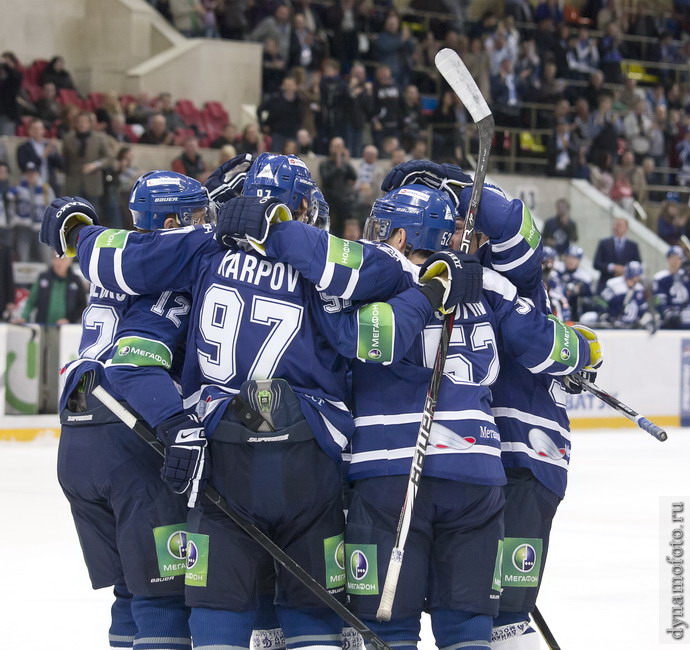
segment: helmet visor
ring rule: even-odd
[[[363,234],[363,238],[369,241],[375,242],[378,241],[385,241],[389,238],[391,231],[391,219],[379,218],[370,216],[365,223]]]

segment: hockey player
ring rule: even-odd
[[[672,246],[666,254],[668,269],[659,272],[654,276],[653,289],[654,303],[659,314],[661,322],[660,327],[668,329],[685,329],[690,328],[690,277],[684,267],[686,258],[681,246]]]
[[[643,274],[643,268],[641,262],[634,261],[626,263],[623,276],[612,278],[608,281],[600,297],[605,310],[602,318],[614,327],[621,328],[629,328],[644,327],[652,323],[652,316],[647,312],[648,306],[645,294],[644,286],[641,281]]]
[[[571,320],[570,306],[565,295],[565,289],[556,266],[557,264],[557,254],[554,248],[546,246],[543,249],[543,259],[542,264],[543,282],[546,289],[552,312],[557,318],[567,321]]]
[[[569,422],[566,410],[566,390],[570,390],[560,378],[528,372],[509,355],[500,352],[501,371],[492,389],[492,409],[501,439],[501,457],[507,477],[504,517],[505,528],[504,565],[499,615],[495,618],[491,646],[493,650],[527,650],[538,647],[539,641],[534,629],[529,624],[529,616],[535,605],[546,561],[551,524],[557,508],[565,493],[570,452]],[[483,264],[509,279],[517,287],[520,298],[544,313],[549,313],[550,309],[542,282],[542,241],[529,210],[520,200],[508,200],[498,188],[486,185],[483,192],[475,228],[487,238],[477,253]],[[457,166],[423,161],[411,161],[392,168],[381,187],[386,191],[412,181],[446,189],[458,204],[458,215],[466,214],[470,199],[472,179]],[[516,568],[507,549],[521,549],[533,557],[534,563],[529,572],[529,581],[516,582],[525,567]],[[573,325],[593,345],[597,345],[595,333],[580,325]]]
[[[62,430],[58,455],[58,479],[70,503],[93,588],[113,585],[116,599],[112,609],[111,647],[161,648],[179,650],[191,647],[187,609],[184,604],[183,561],[186,510],[184,501],[160,481],[161,460],[90,394],[90,388],[98,382],[143,414],[154,427],[180,400],[170,375],[177,342],[185,335],[185,319],[191,301],[183,295],[167,292],[152,297],[134,298],[123,292],[110,292],[93,284],[89,303],[82,317],[83,330],[78,359],[63,369],[64,387],[60,403]],[[171,172],[149,172],[136,182],[130,201],[134,225],[141,231],[176,228],[203,216],[208,206],[208,193],[197,181]],[[90,203],[77,199],[56,199],[46,211],[51,216],[63,212],[83,213],[87,219],[98,220]],[[153,397],[146,387],[155,378],[161,387]],[[114,242],[126,239],[127,231],[111,231]],[[156,340],[140,336],[148,328],[159,332]],[[131,367],[141,370],[131,374]]]
[[[343,591],[338,567],[324,565],[324,550],[337,547],[343,528],[340,481],[336,463],[354,425],[344,403],[347,396],[346,365],[338,351],[350,356],[369,353],[358,348],[356,330],[377,327],[379,308],[394,316],[387,331],[396,343],[384,351],[393,359],[402,354],[439,305],[456,303],[465,290],[461,271],[455,266],[447,289],[432,280],[427,288],[413,288],[382,306],[371,305],[347,312],[331,298],[323,297],[294,269],[236,247],[218,251],[208,227],[143,235],[132,233],[116,242],[109,230],[80,224],[87,216],[64,212],[46,216],[41,237],[61,254],[78,237],[78,254],[90,280],[130,294],[151,292],[162,289],[193,289],[194,303],[188,348],[198,352],[186,355],[182,389],[189,402],[201,401],[204,429],[193,416],[170,418],[156,428],[167,447],[165,477],[191,482],[204,480],[207,435],[211,440],[214,486],[238,509],[267,532],[324,585]],[[195,646],[226,645],[247,647],[255,616],[257,572],[266,560],[265,553],[214,508],[206,505],[191,513],[187,549],[187,603],[192,606],[190,625]],[[309,591],[279,569],[277,601],[280,621],[289,648],[340,645],[340,623]],[[395,284],[390,271],[400,267],[389,255],[379,255],[351,286],[354,299],[381,278],[383,290]],[[333,256],[332,282],[354,269],[356,253],[364,263],[371,255],[341,240],[328,239],[341,256]],[[241,426],[233,408],[239,406],[249,413],[265,408],[252,432]],[[259,198],[271,214],[291,218],[290,211],[274,197]],[[264,419],[274,424],[275,436],[261,429]],[[278,375],[289,382],[258,383]],[[177,464],[168,463],[168,455],[175,447]]]
[[[583,249],[572,244],[567,250],[564,257],[563,266],[559,271],[559,277],[564,288],[565,296],[568,302],[572,319],[576,321],[585,313],[594,310],[592,287],[592,277],[579,266],[584,253]]]
[[[486,538],[493,538],[495,551],[500,534],[496,527],[502,494],[492,490],[462,483],[503,484],[498,435],[492,428],[488,387],[498,372],[493,324],[508,320],[514,308],[516,322],[529,321],[529,336],[523,336],[520,345],[539,340],[540,329],[534,322],[552,322],[524,301],[518,302],[515,289],[493,272],[485,270],[485,283],[493,284],[481,304],[469,306],[458,317],[460,324],[451,343],[432,442],[435,446],[427,459],[430,474],[441,481],[422,496],[425,516],[430,516],[431,503],[445,493],[451,504],[446,509],[446,543],[462,520],[460,504],[473,498],[484,502],[462,522],[477,531],[471,562],[482,566],[462,579],[467,591],[460,590],[457,568],[467,556],[449,543],[451,558],[441,542],[432,548],[440,552],[432,571],[432,618],[438,645],[453,647],[460,641],[470,647],[491,636],[491,614],[496,612],[497,592],[491,600],[491,580],[495,567],[495,554],[488,557]],[[357,430],[353,442],[351,477],[358,481],[349,516],[346,560],[351,601],[364,617],[373,619],[379,601],[368,594],[376,594],[392,544],[422,404],[431,371],[423,366],[433,357],[440,327],[410,349],[412,357],[392,366],[360,367],[356,362],[352,373]],[[368,236],[387,239],[396,247],[383,246],[414,274],[414,268],[399,252],[417,247],[438,248],[451,237],[455,221],[446,202],[446,210],[432,209],[444,200],[424,186],[406,186],[379,201],[379,219],[370,218]],[[430,540],[416,549],[409,569],[403,568],[401,592],[405,601],[394,613],[394,625],[377,627],[379,634],[401,646],[413,645],[418,633],[418,617],[426,594],[418,587],[426,584]],[[264,243],[266,254],[298,264],[305,252],[291,244],[285,223],[254,232]],[[328,255],[316,242],[307,255],[312,261],[325,256],[322,275],[317,264],[314,279],[330,278]],[[560,324],[571,347],[588,347],[574,331]],[[565,374],[580,366],[569,348],[558,358],[575,364],[565,370]],[[555,349],[551,331],[547,341],[540,362]],[[396,489],[378,483],[381,473],[398,482]],[[426,521],[416,531],[418,538],[431,539],[431,532],[422,533]],[[509,351],[519,355],[506,328]],[[411,221],[425,212],[429,210],[426,223]],[[411,371],[418,384],[405,385]],[[395,228],[407,218],[409,230]],[[470,403],[466,410],[458,410],[458,403]],[[545,370],[551,362],[534,364]],[[531,257],[531,251],[521,250],[523,257]],[[349,285],[347,277],[341,279],[341,287]],[[496,265],[505,246],[497,251]],[[378,521],[383,515],[387,522],[382,526]],[[353,270],[348,280],[357,281]],[[564,366],[553,363],[561,373]]]

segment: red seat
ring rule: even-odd
[[[192,137],[196,137],[195,131],[190,128],[175,128],[174,144],[178,146],[182,146],[185,140]]]
[[[131,125],[127,124],[125,124],[124,129],[126,134],[132,143],[137,143],[139,140],[139,138],[134,130]]]
[[[23,85],[27,96],[30,101],[35,102],[40,98],[41,94],[41,87],[37,85],[32,84],[30,85]]]
[[[76,91],[71,89],[61,89],[58,93],[57,97],[57,101],[60,105],[64,106],[68,104],[73,104],[82,109],[84,105],[81,99]]]
[[[216,101],[207,101],[204,106],[203,114],[207,116],[213,123],[219,125],[221,128],[228,124],[230,118],[220,102]]]
[[[121,94],[118,98],[122,110],[126,112],[128,106],[136,101],[136,99],[133,95],[127,94]]]
[[[43,59],[35,59],[32,63],[27,69],[25,73],[25,79],[28,84],[35,85],[40,85],[40,79],[41,75],[48,64],[48,61]]]
[[[103,103],[103,93],[99,92],[90,92],[86,100],[89,105],[89,109],[92,111],[102,107]]]
[[[200,111],[196,108],[191,100],[185,99],[181,99],[176,102],[175,111],[187,124],[195,123],[199,119]]]

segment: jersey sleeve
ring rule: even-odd
[[[214,239],[212,226],[204,225],[142,233],[132,231],[107,229],[99,226],[87,226],[80,231],[77,247],[77,254],[82,272],[89,281],[106,289],[131,295],[158,293],[165,290],[185,291],[190,289],[197,276],[200,259],[220,249]]]
[[[432,319],[434,310],[429,301],[418,288],[413,287],[404,291],[387,301],[355,304],[348,307],[334,308],[334,299],[324,294],[315,294],[315,310],[320,330],[338,352],[346,358],[355,359],[365,362],[388,364],[402,360],[415,339]]]
[[[589,346],[585,339],[571,327],[551,315],[546,315],[539,311],[528,301],[518,296],[516,288],[506,279],[486,268],[484,274],[484,294],[494,311],[503,350],[533,374],[569,375],[580,370],[590,362]]]
[[[117,331],[115,344],[110,358],[105,365],[106,377],[123,399],[152,426],[156,426],[169,417],[183,410],[182,399],[172,375],[183,359],[179,351],[186,335],[192,298],[187,294],[166,291],[159,295],[149,295],[138,298],[127,312]]]
[[[272,226],[265,248],[268,257],[288,263],[316,286],[318,290],[332,296],[359,301],[385,299],[410,286],[413,282],[393,253],[367,242],[356,242],[338,238],[314,227],[300,222],[288,221]]]
[[[501,190],[491,185],[485,185],[483,191],[475,226],[476,230],[485,234],[489,239],[487,259],[489,267],[507,277],[523,295],[530,295],[536,291],[541,281],[542,239],[528,208],[520,199],[508,200]],[[460,214],[466,214],[471,195],[471,186],[463,190],[460,195]]]

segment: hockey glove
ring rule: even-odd
[[[220,245],[230,248],[234,246],[235,240],[247,240],[251,246],[261,253],[265,253],[264,245],[268,236],[270,226],[274,223],[292,220],[292,215],[287,206],[274,197],[266,197],[240,196],[223,204],[218,215],[218,221],[215,233],[216,239]]]
[[[208,477],[207,454],[206,450],[207,442],[203,427],[195,415],[178,414],[166,420],[157,427],[157,435],[165,447],[165,457],[161,475],[163,479],[175,493],[182,494],[189,490],[188,499],[188,507],[193,508],[204,490]]]
[[[230,199],[238,197],[242,191],[246,174],[253,161],[253,155],[246,153],[235,157],[227,161],[214,170],[205,181],[204,186],[209,190],[209,197],[216,206],[218,208]]]
[[[586,326],[579,324],[574,324],[572,327],[585,338],[588,344],[590,353],[590,360],[588,365],[582,368],[582,370],[574,376],[564,376],[564,382],[566,391],[571,394],[580,394],[582,391],[582,387],[577,380],[579,377],[591,383],[595,382],[597,375],[597,370],[603,362],[603,357],[601,349],[601,345],[595,332]]]
[[[452,313],[459,303],[475,303],[481,300],[483,284],[483,268],[478,259],[474,256],[448,250],[436,253],[428,258],[420,269],[420,284],[428,283],[433,279],[443,283],[444,289],[440,303],[434,304],[429,293],[425,292],[433,306],[444,314]]]
[[[69,233],[76,226],[80,224],[91,225],[98,225],[99,221],[94,206],[84,198],[64,196],[54,200],[44,209],[39,237],[40,242],[53,248],[59,257],[74,257],[76,253],[76,241],[70,241]]]

